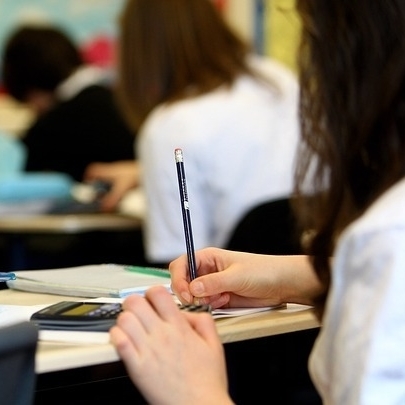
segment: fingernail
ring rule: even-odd
[[[192,290],[192,293],[194,293],[194,295],[199,295],[203,293],[204,291],[204,287],[203,283],[199,281],[195,281],[192,285],[193,286],[190,286]]]
[[[186,302],[191,303],[192,301],[192,296],[187,292],[183,292],[182,291],[181,296]]]
[[[201,300],[203,300],[196,297],[194,297],[193,302],[194,305],[201,305],[203,304]]]

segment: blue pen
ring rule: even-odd
[[[16,275],[14,273],[10,272],[0,272],[0,282],[4,282],[17,279],[16,278]]]

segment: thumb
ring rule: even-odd
[[[232,283],[231,281],[233,277],[229,277],[229,273],[223,272],[217,272],[200,276],[191,282],[189,287],[191,292],[193,296],[198,298],[209,297],[222,294],[222,293],[232,291]]]

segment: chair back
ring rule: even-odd
[[[17,324],[0,328],[0,401],[1,405],[32,405],[34,402],[34,397],[36,381],[35,366],[35,357],[38,335],[38,331],[36,326],[29,322],[22,322]]]
[[[290,202],[290,198],[283,198],[262,203],[252,208],[238,223],[225,247],[230,250],[243,251],[252,253],[282,255],[301,254],[300,237]]]

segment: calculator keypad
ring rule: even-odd
[[[122,311],[122,307],[120,303],[111,303],[103,305],[95,310],[88,312],[88,316],[93,317],[110,318],[114,318]]]
[[[116,318],[121,311],[122,313],[122,305],[119,303],[107,303],[96,309],[87,313],[87,315],[91,317],[104,318]],[[183,304],[185,305],[179,305],[179,309],[184,311],[193,312],[211,312],[211,306],[207,305]]]

